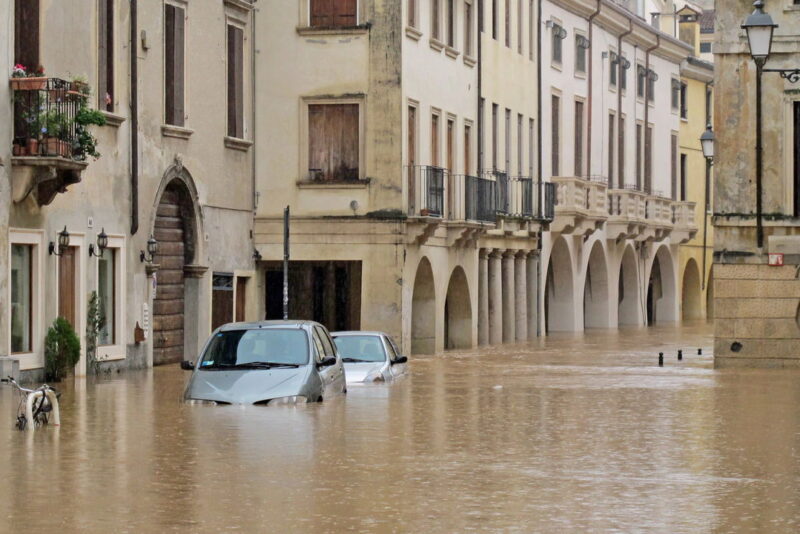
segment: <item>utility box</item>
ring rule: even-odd
[[[20,372],[19,360],[17,358],[7,357],[0,357],[0,378],[4,379],[10,376],[15,380],[18,381]]]

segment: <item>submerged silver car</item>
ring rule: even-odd
[[[184,400],[194,404],[291,404],[321,401],[329,396],[347,392],[343,363],[326,328],[318,323],[307,321],[264,321],[251,323],[231,323],[218,328],[207,341],[200,359],[196,362],[183,361],[182,369],[194,371],[184,392]]]
[[[331,333],[344,363],[347,383],[380,382],[391,380],[402,375],[406,372],[407,357],[401,355],[394,342],[390,336],[382,332],[343,331]]]

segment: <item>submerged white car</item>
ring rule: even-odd
[[[401,355],[396,345],[390,336],[382,332],[344,331],[331,333],[344,365],[347,383],[353,383],[386,382],[406,373],[407,356]]]

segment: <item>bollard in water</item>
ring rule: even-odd
[[[658,363],[659,367],[663,367],[664,360],[663,356],[663,352],[660,352],[659,355],[658,359]]]
[[[682,361],[683,357],[681,348],[680,350],[679,348],[677,356],[678,361]]]
[[[697,350],[697,354],[700,355],[702,355],[702,348],[698,348]]]

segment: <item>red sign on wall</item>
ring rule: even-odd
[[[768,256],[769,266],[784,266],[784,253],[769,253]]]

